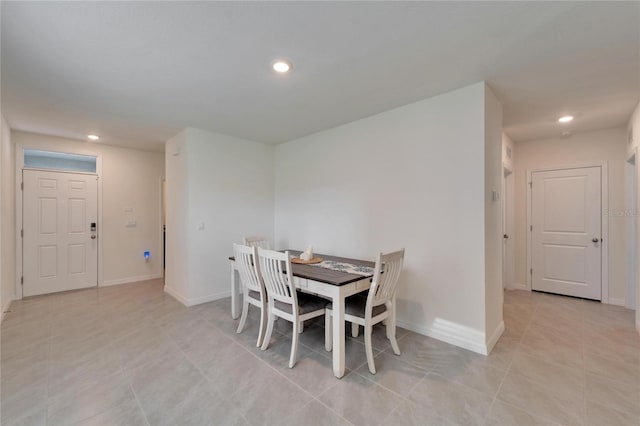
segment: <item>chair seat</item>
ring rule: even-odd
[[[324,309],[327,304],[327,300],[322,298],[304,293],[298,292],[297,296],[298,304],[298,314],[301,315],[319,310]],[[276,308],[287,313],[292,314],[292,305],[276,300],[275,299],[274,304]]]
[[[345,314],[361,318],[365,318],[365,312],[367,297],[360,295],[356,295],[346,298],[345,303]],[[385,305],[384,304],[373,307],[372,312],[372,317],[375,317],[383,313],[387,310]],[[333,309],[331,302],[327,306],[328,309]]]
[[[260,292],[253,290],[249,290],[248,292],[248,296],[251,298],[256,300],[259,301],[261,300],[260,293]]]

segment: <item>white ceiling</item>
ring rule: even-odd
[[[2,111],[12,128],[81,139],[89,132],[98,132],[106,143],[162,150],[163,142],[186,125],[269,143],[283,142],[483,80],[487,80],[503,104],[505,131],[516,141],[553,136],[566,129],[576,132],[623,125],[628,119],[640,95],[640,3],[546,2],[373,2],[255,2],[2,2]],[[294,67],[289,76],[276,75],[268,69],[273,58],[290,57]],[[573,123],[562,127],[555,120],[565,112],[577,116]]]

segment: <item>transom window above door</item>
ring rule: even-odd
[[[46,151],[29,149],[24,149],[24,168],[79,172],[88,173],[97,173],[97,156],[75,154],[59,152]]]

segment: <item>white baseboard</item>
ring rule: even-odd
[[[610,297],[606,303],[613,305],[622,306],[626,306],[626,302],[625,299],[613,298]]]
[[[508,284],[506,287],[507,290],[528,290],[525,284],[515,283],[511,283],[513,284]]]
[[[188,300],[188,299],[169,287],[165,284],[164,289],[164,291],[184,305],[189,307]]]
[[[487,351],[487,355],[490,354],[496,344],[503,333],[505,329],[504,321],[501,321],[491,335],[487,342],[486,347]]]
[[[193,306],[213,301],[232,296],[230,291],[225,291],[223,292],[217,293],[197,298],[189,299],[189,305],[187,306]]]
[[[143,276],[131,277],[113,280],[107,280],[102,282],[98,287],[103,287],[123,284],[144,281],[162,278],[162,273],[159,274],[155,274]]]
[[[2,308],[1,316],[0,317],[0,322],[1,324],[7,312],[10,308],[10,306],[13,300],[9,300]]]
[[[164,291],[173,297],[184,305],[188,307],[197,305],[225,298],[230,296],[230,291],[221,292],[201,297],[189,299],[179,294],[179,293],[165,285]]]
[[[425,327],[421,325],[406,322],[398,319],[396,324],[401,327],[420,334],[478,353],[484,355],[488,355],[487,346],[485,339],[485,334],[474,329],[455,323],[440,319],[436,319],[431,327]]]

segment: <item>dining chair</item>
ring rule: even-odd
[[[270,246],[269,241],[266,237],[260,236],[246,236],[248,237],[244,237],[244,245],[252,247],[260,247],[266,249],[270,249]]]
[[[268,320],[266,332],[261,349],[266,350],[269,344],[276,317],[292,322],[293,326],[291,351],[289,363],[289,368],[293,368],[296,362],[299,333],[304,321],[324,315],[327,300],[316,296],[296,291],[293,277],[289,252],[281,252],[258,248],[259,267],[265,286],[269,302]]]
[[[258,264],[257,247],[251,247],[243,245],[234,244],[234,250],[235,262],[240,278],[243,289],[243,307],[240,322],[235,333],[242,333],[247,319],[249,305],[254,305],[260,309],[260,326],[256,346],[261,347],[264,335],[268,310],[267,301],[267,295],[264,284],[259,271]]]
[[[371,339],[373,325],[386,320],[386,334],[396,355],[400,355],[400,350],[395,335],[396,314],[394,301],[399,277],[402,269],[404,256],[404,249],[401,250],[387,254],[379,253],[375,266],[371,286],[367,296],[355,295],[345,299],[345,321],[352,322],[352,335],[357,336],[357,327],[364,326],[364,337],[368,367],[372,375],[376,373]],[[326,307],[325,328],[325,350],[332,351],[332,305],[330,302]]]

